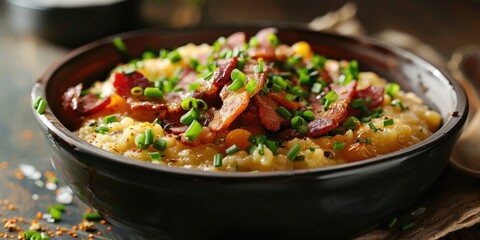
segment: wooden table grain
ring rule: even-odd
[[[30,220],[36,219],[38,212],[45,213],[48,207],[57,203],[55,199],[56,195],[55,191],[49,190],[38,181],[21,177],[18,172],[18,167],[22,164],[28,164],[34,167],[43,174],[49,171],[54,171],[50,162],[43,137],[34,120],[31,107],[30,90],[36,80],[50,65],[64,56],[70,49],[60,47],[44,41],[34,36],[25,35],[17,36],[7,26],[0,4],[0,159],[0,218],[7,219],[15,217],[23,217],[26,221],[25,225],[20,223],[23,229],[28,228]],[[82,221],[82,215],[89,207],[81,202],[78,198],[74,198],[73,203],[66,206],[66,212],[59,223],[48,223],[44,220],[39,221],[54,231],[57,227],[69,229]],[[122,239],[122,230],[108,224],[103,225],[97,222],[95,226],[99,229],[91,233],[77,231],[78,238],[89,239],[88,234],[94,234],[95,239]],[[480,224],[451,233],[442,239],[480,239]],[[461,46],[467,40],[462,38],[455,41],[451,39],[436,43],[436,47],[444,47],[439,51],[444,54],[451,51],[453,42]],[[16,238],[18,232],[9,232],[3,228],[3,222],[0,228],[0,239],[13,236]],[[477,181],[457,174],[448,169],[449,175],[453,174],[461,180],[466,182]],[[54,239],[72,239],[64,232],[62,236],[56,235]],[[47,178],[43,175],[40,179],[44,185]],[[427,201],[435,201],[435,197],[429,196]],[[429,193],[434,194],[438,187]],[[470,36],[470,33],[466,33],[462,36]],[[423,37],[427,35],[423,33],[419,34]],[[61,180],[57,185],[62,186]],[[480,24],[479,20],[474,24]]]

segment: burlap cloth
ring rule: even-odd
[[[397,216],[391,216],[396,219],[395,223],[388,228],[388,224],[357,238],[356,240],[405,239],[420,240],[438,239],[452,232],[480,223],[480,178],[469,177],[448,166],[431,188],[411,209],[403,212]],[[309,27],[314,30],[328,30],[347,35],[357,35],[366,34],[366,30],[356,17],[356,6],[352,3],[348,3],[341,8],[318,17],[309,23]],[[412,36],[393,29],[387,29],[382,32],[370,35],[414,52],[437,66],[446,70],[447,60],[431,47]],[[468,239],[478,239],[480,235],[476,234]],[[458,239],[465,239],[461,235]]]

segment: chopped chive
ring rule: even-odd
[[[364,99],[362,98],[357,98],[352,100],[351,99],[350,105],[354,108],[361,108],[366,107],[366,103]]]
[[[279,44],[279,40],[276,34],[272,33],[271,33],[267,35],[267,39],[270,45],[275,47],[276,46]]]
[[[254,92],[257,86],[257,82],[256,81],[252,79],[253,80],[251,80],[247,83],[246,87],[245,87],[249,94],[252,95]]]
[[[342,126],[349,130],[355,130],[357,127],[357,123],[361,122],[356,117],[352,116],[351,116],[347,118],[345,122],[344,122]]]
[[[274,156],[276,156],[278,154],[277,149],[277,145],[275,141],[270,140],[266,140],[265,143],[265,144],[271,151]]]
[[[281,77],[279,76],[275,76],[273,79],[273,83],[277,85],[283,90],[284,90],[288,87],[288,83]]]
[[[314,114],[311,110],[307,110],[303,112],[303,117],[308,121],[313,121],[315,118]]]
[[[162,125],[162,120],[158,118],[155,118],[153,122],[152,123],[153,125],[157,124]]]
[[[264,63],[263,59],[259,59],[258,62],[258,66],[257,64],[254,68],[254,72],[258,74],[261,73],[265,72],[264,71]]]
[[[249,142],[253,144],[257,143],[256,142],[256,137],[253,135],[251,135],[247,138],[248,142]]]
[[[219,37],[214,43],[213,46],[213,50],[214,52],[218,52],[221,48],[226,42],[226,38],[222,36],[223,37]]]
[[[406,109],[401,101],[402,100],[397,99],[393,99],[390,104],[392,106],[399,106],[402,111],[405,111]]]
[[[321,91],[323,87],[321,83],[315,82],[312,86],[311,91],[312,93],[319,94]]]
[[[335,128],[330,131],[331,134],[334,135],[340,134],[341,135],[345,133],[345,129],[340,127],[336,128]]]
[[[403,225],[402,227],[402,231],[405,231],[412,228],[414,226],[414,222],[410,222],[408,223]]]
[[[364,142],[368,144],[371,144],[372,142],[369,138],[365,138],[365,141]]]
[[[297,96],[290,94],[286,94],[285,97],[286,100],[290,102],[294,101],[297,97]]]
[[[324,65],[327,59],[323,56],[317,55],[316,54],[314,55],[313,56],[311,60],[312,65],[316,68],[322,70],[324,69]]]
[[[189,125],[195,120],[199,118],[200,114],[198,109],[197,108],[193,108],[188,111],[188,112],[181,116],[180,121],[181,123],[185,125]]]
[[[23,235],[24,239],[28,240],[32,239],[33,236],[39,233],[36,232],[38,231],[32,230],[26,230],[28,231],[24,231]]]
[[[247,150],[248,154],[252,155],[255,151],[256,151],[257,147],[256,145],[252,145],[248,147]]]
[[[165,49],[161,49],[159,52],[159,58],[164,59],[166,59],[168,56],[169,51]]]
[[[160,138],[157,138],[153,143],[153,147],[158,150],[161,151],[162,151],[166,150],[167,146],[167,142],[164,140]]]
[[[257,147],[257,152],[258,150],[259,155],[263,156],[264,154],[264,145],[263,143],[259,143]]]
[[[154,137],[154,133],[153,129],[152,129],[149,128],[145,130],[145,139],[144,143],[145,145],[149,145],[153,143]]]
[[[141,133],[137,135],[134,140],[135,145],[140,149],[143,150],[147,149],[149,146],[145,144],[145,141],[146,137],[144,133]]]
[[[237,80],[246,81],[246,77],[245,73],[244,73],[241,71],[237,69],[233,69],[231,73],[231,78],[233,81]]]
[[[388,222],[387,227],[390,229],[393,227],[398,220],[395,216],[394,218],[393,218]]]
[[[146,87],[144,91],[144,96],[149,97],[155,98],[159,97],[163,97],[164,95],[162,91],[158,88],[154,87]]]
[[[62,217],[62,211],[56,208],[51,208],[50,207],[49,212],[51,216],[51,218],[52,218],[56,221],[60,221]]]
[[[83,214],[83,218],[84,220],[93,221],[98,221],[103,219],[103,217],[99,214],[95,212],[87,212]]]
[[[198,89],[200,87],[201,83],[199,82],[194,82],[189,84],[188,91],[194,91]]]
[[[197,108],[198,106],[197,104],[197,100],[196,99],[192,97],[189,97],[182,100],[181,105],[184,110],[188,110],[192,108]]]
[[[110,123],[117,122],[117,120],[116,116],[112,114],[113,115],[109,115],[105,117],[104,118],[104,123],[106,124]]]
[[[150,152],[148,153],[150,157],[150,159],[153,161],[157,161],[155,162],[161,161],[161,154],[158,152]]]
[[[301,151],[301,146],[297,143],[291,147],[288,151],[286,155],[289,160],[294,161],[297,156],[298,156]]]
[[[281,106],[282,107],[278,107],[276,110],[277,113],[286,119],[288,119],[292,118],[292,115],[285,107]]]
[[[214,155],[213,163],[214,167],[221,167],[223,164],[223,155],[219,153],[218,153]]]
[[[394,119],[385,119],[383,122],[385,127],[386,126],[393,125],[394,123]]]
[[[265,143],[267,141],[267,137],[263,135],[258,135],[257,137],[256,135],[256,139],[255,142],[258,143]]]
[[[45,100],[41,97],[38,97],[35,102],[34,104],[34,108],[38,114],[43,114],[45,110],[47,105]]]
[[[192,58],[189,60],[189,64],[190,68],[193,68],[191,69],[196,70],[199,65],[200,67],[200,62],[196,59]]]
[[[174,50],[169,53],[168,53],[167,57],[172,63],[176,63],[180,61],[182,58],[182,57],[177,50]]]
[[[259,44],[259,42],[257,38],[255,37],[251,37],[249,40],[249,46],[253,47],[257,47]]]
[[[150,51],[146,51],[142,53],[142,59],[152,59],[156,57],[155,55],[156,54]]]
[[[388,83],[384,90],[385,92],[386,93],[393,98],[395,98],[396,94],[400,91],[400,86],[396,83]]]
[[[309,149],[311,152],[315,152],[316,148],[314,147],[309,147]]]
[[[203,110],[207,110],[208,108],[208,104],[202,99],[196,99],[196,104],[198,108],[198,109]]]
[[[378,130],[378,128],[371,122],[368,123],[369,127],[374,131],[372,132],[377,132]]]
[[[345,143],[341,142],[335,142],[333,148],[335,150],[340,150],[344,149],[345,145]]]
[[[236,91],[240,89],[244,84],[244,81],[239,79],[238,79],[232,82],[232,84],[227,88],[232,91]]]
[[[126,61],[127,60],[130,58],[128,54],[126,45],[120,37],[116,37],[113,39],[113,43],[115,47]]]
[[[226,153],[229,155],[231,155],[239,151],[240,149],[234,144],[232,145],[228,148],[226,149]]]
[[[304,118],[299,116],[296,116],[291,119],[291,124],[294,129],[300,133],[306,133],[308,129],[307,127],[307,123]]]
[[[61,212],[65,212],[65,205],[63,204],[55,204],[57,205],[52,205],[48,208],[48,212],[52,211],[51,210],[51,209],[55,209]]]
[[[196,140],[200,134],[203,129],[202,125],[196,120],[194,120],[190,125],[184,134],[188,141],[192,142]]]
[[[104,134],[110,131],[110,128],[109,127],[100,125],[101,126],[97,126],[94,131],[96,133]]]
[[[322,100],[322,104],[324,105],[324,110],[328,110],[328,109],[332,103],[334,103],[338,98],[338,94],[333,90],[332,90],[328,92]]]
[[[212,71],[210,71],[208,72],[201,77],[205,80],[210,80],[214,74],[214,72]]]
[[[132,90],[130,91],[132,95],[137,96],[139,96],[143,94],[143,88],[139,86],[136,86],[130,89]]]

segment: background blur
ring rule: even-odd
[[[262,21],[308,23],[318,17],[339,9],[349,1],[341,0],[314,1],[304,0],[164,0],[5,0],[1,14],[6,16],[10,32],[18,34],[32,34],[65,46],[74,47],[100,37],[131,29],[154,26],[177,27]],[[453,50],[459,46],[471,43],[480,43],[480,0],[393,0],[389,1],[377,0],[352,1],[357,10],[348,18],[354,18],[361,27],[362,33],[373,35],[392,29],[412,36],[436,49],[443,57],[448,57]]]

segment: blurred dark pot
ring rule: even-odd
[[[122,0],[103,5],[58,6],[52,6],[40,5],[37,1],[31,0],[6,0],[6,9],[7,19],[12,30],[18,34],[33,34],[52,42],[61,45],[68,47],[77,47],[88,42],[117,33],[133,29],[139,25],[138,17],[139,11],[139,0]]]
[[[48,142],[53,164],[60,175],[81,199],[95,208],[112,223],[130,232],[129,239],[137,235],[149,239],[339,239],[350,238],[377,227],[398,212],[412,205],[430,186],[446,166],[454,143],[461,133],[467,116],[468,106],[466,96],[459,85],[430,64],[408,52],[365,37],[348,37],[312,31],[300,28],[280,27],[279,37],[284,43],[291,44],[300,40],[310,42],[314,51],[331,58],[344,59],[357,59],[362,70],[372,70],[389,80],[397,82],[407,91],[413,91],[435,110],[439,111],[443,119],[443,126],[425,141],[402,150],[363,161],[336,166],[307,170],[253,173],[205,172],[161,166],[126,158],[94,147],[73,134],[66,126],[71,126],[72,119],[63,113],[61,106],[61,95],[69,87],[81,82],[90,83],[95,80],[105,78],[112,67],[122,60],[112,43],[112,38],[103,39],[77,49],[47,71],[34,86],[32,93],[32,102],[38,97],[45,98],[50,105],[44,115],[34,114]],[[155,49],[176,47],[191,42],[196,43],[213,42],[220,36],[226,36],[237,31],[244,31],[251,36],[261,27],[221,27],[176,31],[153,29],[122,34],[131,56],[139,56],[146,47]]]

